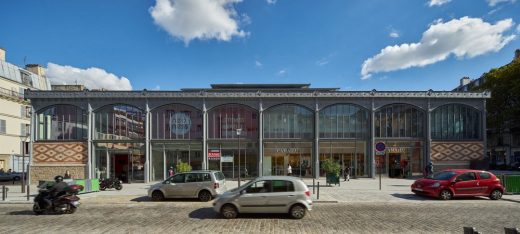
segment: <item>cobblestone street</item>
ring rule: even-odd
[[[266,233],[462,233],[464,226],[472,226],[482,233],[503,233],[503,227],[520,227],[520,204],[512,201],[493,201],[478,198],[461,200],[424,202],[414,201],[395,203],[376,202],[324,203],[315,204],[314,210],[301,220],[290,219],[284,215],[243,215],[234,220],[224,220],[211,209],[211,202],[205,203],[188,200],[178,200],[163,202],[132,202],[110,205],[86,200],[74,215],[33,215],[30,204],[0,204],[0,233],[77,233],[103,233],[107,232],[122,233]]]

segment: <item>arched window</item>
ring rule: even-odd
[[[312,139],[314,131],[313,116],[313,112],[305,107],[294,104],[283,104],[281,105],[275,106],[268,109],[263,113],[263,122],[264,138],[269,139]]]
[[[135,107],[123,104],[112,105],[106,106],[95,112],[95,128],[96,132],[95,137],[99,140],[120,140],[143,139],[145,138],[145,113],[141,110]]]
[[[359,106],[351,104],[334,104],[336,105],[329,106],[321,110],[319,114],[320,114],[319,122],[320,126],[320,138],[353,138],[362,139],[367,137],[370,131],[369,128],[369,114],[367,110]]]
[[[152,112],[152,139],[202,139],[203,135],[203,123],[202,111],[190,106],[181,104],[170,104],[154,109]]]
[[[241,138],[258,139],[258,126],[259,124],[257,111],[250,107],[238,104],[225,104],[211,109],[208,114],[209,138],[212,139],[228,139],[237,138],[237,134],[236,129],[242,129]]]
[[[73,105],[54,105],[44,109],[37,114],[37,140],[80,140],[87,139],[88,126],[87,123],[88,118],[85,110]]]
[[[432,117],[431,123],[432,133],[432,139],[461,140],[476,139],[480,139],[481,133],[481,116],[479,111],[469,106],[458,104],[448,104],[439,107],[434,110],[431,115]]]
[[[420,138],[424,137],[425,115],[423,111],[412,105],[406,104],[391,104],[378,109],[375,114],[375,135],[379,138]]]

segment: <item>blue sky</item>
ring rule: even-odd
[[[520,48],[520,0],[330,0],[326,1],[292,0],[97,0],[81,1],[52,0],[7,0],[0,3],[0,47],[7,49],[7,62],[22,66],[24,62],[41,64],[48,68],[46,73],[53,83],[81,83],[90,88],[177,90],[181,88],[205,88],[214,83],[311,83],[313,87],[337,87],[343,90],[450,90],[457,86],[462,76],[477,78],[489,69],[511,62],[515,49]]]

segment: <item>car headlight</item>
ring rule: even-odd
[[[440,183],[439,182],[437,182],[435,183],[430,187],[440,187]]]

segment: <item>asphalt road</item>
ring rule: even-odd
[[[314,209],[302,220],[291,219],[284,215],[267,214],[243,215],[233,220],[226,220],[212,210],[211,202],[205,203],[187,200],[160,202],[133,202],[112,204],[95,203],[86,201],[73,215],[33,215],[30,204],[0,204],[0,233],[104,233],[108,232],[121,233],[323,233],[462,233],[464,226],[472,226],[482,233],[504,233],[504,227],[520,227],[520,203],[511,201],[493,201],[485,199],[466,200],[459,200],[431,202],[426,203],[415,201],[397,203],[371,202],[315,204]]]

